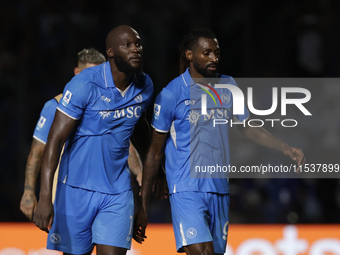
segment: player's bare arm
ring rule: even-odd
[[[25,171],[25,181],[24,192],[20,204],[20,210],[25,214],[28,219],[32,220],[33,213],[35,209],[37,202],[35,194],[35,190],[36,180],[40,169],[42,156],[45,146],[45,144],[41,142],[36,139],[33,139],[31,149],[28,157],[26,166]]]
[[[151,131],[149,123],[146,117],[146,111],[143,111],[141,116],[135,126],[135,128],[131,137],[131,141],[136,150],[137,150],[141,160],[143,163],[145,160],[146,155],[151,139]]]
[[[250,127],[248,126],[244,127],[241,125],[239,125],[238,128],[242,135],[243,135],[252,141],[262,146],[263,146],[280,151],[283,153],[295,162],[300,166],[304,164],[306,160],[304,155],[301,149],[294,147],[292,147],[277,138],[261,127]]]
[[[151,145],[146,156],[145,162],[143,168],[143,180],[141,190],[141,194],[142,204],[139,208],[135,219],[134,226],[134,230],[133,237],[138,243],[142,243],[146,237],[145,235],[145,231],[148,221],[148,216],[147,214],[150,197],[152,191],[152,187],[156,178],[161,165],[161,161],[163,157],[163,149],[167,133],[160,133],[154,130],[152,136]]]
[[[133,145],[131,141],[130,142],[129,153],[128,160],[128,164],[130,169],[132,173],[136,175],[136,179],[140,187],[142,184],[142,178],[143,168],[141,160],[137,151]]]
[[[53,222],[52,188],[53,178],[56,168],[58,164],[61,151],[63,146],[69,135],[70,135],[76,124],[76,120],[72,119],[66,115],[61,112],[57,110],[55,116],[48,138],[44,154],[43,153],[41,172],[41,187],[39,199],[34,215],[33,222],[34,220],[35,225],[44,231],[48,232]]]

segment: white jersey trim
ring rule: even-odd
[[[106,74],[105,71],[106,63],[104,63],[104,67],[103,69],[105,84],[107,88]]]
[[[177,150],[176,137],[176,132],[174,124],[174,123],[173,121],[170,129],[170,134],[174,143],[174,144]]]
[[[46,145],[46,142],[34,135],[33,134],[33,138]]]
[[[188,85],[185,80],[184,75],[185,74],[182,74],[182,78],[186,86],[188,86]]]
[[[180,226],[180,231],[182,239],[182,246],[187,246],[187,241],[186,241],[183,229],[182,222],[180,222],[179,228]]]
[[[126,94],[128,90],[131,86],[131,84],[123,91],[116,87],[116,88],[120,93],[123,98]]]
[[[158,129],[151,124],[151,125],[157,132],[164,133],[168,133],[169,131],[162,130]]]
[[[57,110],[58,110],[72,119],[77,120],[78,120],[78,119],[70,115],[63,111],[58,107],[57,106]]]

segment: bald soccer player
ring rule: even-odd
[[[42,161],[40,199],[34,214],[33,221],[39,228],[49,233],[47,243],[47,248],[61,251],[65,254],[90,254],[96,244],[98,255],[108,254],[115,255],[126,254],[127,249],[131,248],[132,229],[134,209],[132,192],[130,182],[130,173],[127,162],[129,151],[130,137],[138,120],[143,112],[152,100],[153,84],[149,76],[142,72],[142,66],[143,48],[139,34],[129,26],[119,26],[109,32],[106,42],[106,52],[109,60],[101,65],[84,70],[67,84],[63,93],[63,97],[59,102]],[[62,147],[65,142],[65,148],[60,164],[56,199],[53,207],[51,202],[52,190],[52,181]]]

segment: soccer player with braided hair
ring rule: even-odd
[[[220,59],[220,47],[215,35],[208,29],[195,29],[185,36],[180,46],[180,66],[181,74],[167,85],[156,98],[152,123],[154,129],[151,144],[143,168],[143,181],[141,190],[142,204],[138,211],[135,221],[134,232],[135,241],[142,243],[146,237],[145,232],[148,220],[147,213],[152,184],[157,173],[164,151],[166,159],[165,167],[170,197],[172,220],[178,252],[185,252],[189,255],[202,255],[225,254],[229,221],[229,207],[230,203],[228,178],[222,178],[195,176],[201,178],[192,178],[191,174],[195,171],[195,166],[228,166],[230,158],[229,153],[229,125],[220,125],[212,127],[213,119],[218,115],[225,114],[226,119],[242,122],[248,118],[249,113],[245,106],[244,114],[240,115],[232,114],[232,94],[228,89],[213,87],[220,78],[232,85],[238,86],[232,77],[218,73],[218,66]],[[237,125],[242,134],[257,144],[278,150],[300,165],[304,163],[305,159],[301,150],[290,146],[275,137],[262,128]],[[202,86],[207,92],[216,90],[219,94],[226,93],[225,97],[230,99],[216,106],[211,98],[207,98],[207,107],[211,115],[204,114],[200,115]],[[206,85],[198,84],[198,79],[207,78],[212,84]],[[200,93],[191,93],[196,91]]]

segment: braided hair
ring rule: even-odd
[[[188,50],[192,50],[193,46],[197,43],[200,37],[211,39],[215,39],[216,37],[212,31],[210,29],[206,28],[201,28],[197,29],[194,29],[190,31],[187,35],[185,35],[179,47],[180,55],[180,74],[184,72],[189,66],[189,62],[187,58],[186,57],[185,52],[188,48]]]

